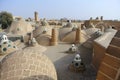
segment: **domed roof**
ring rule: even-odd
[[[47,50],[47,48],[43,46],[39,45],[35,45],[37,46],[31,47],[24,48],[30,50],[35,50],[37,52],[41,53]]]
[[[52,27],[44,26],[40,26],[36,28],[33,32],[33,36],[36,37],[39,35],[44,34],[51,35],[52,29]]]
[[[33,31],[33,29],[30,23],[23,20],[18,20],[20,21],[13,21],[11,25],[8,29],[8,32],[16,35],[26,35],[28,33]]]
[[[23,50],[17,51],[6,56],[1,62],[1,68],[0,66],[1,75],[0,80],[57,80],[56,70],[55,69],[53,64],[44,54],[38,53],[35,51],[28,49],[24,49],[26,50],[21,51]]]
[[[62,40],[64,42],[68,42],[73,43],[75,41],[76,31],[72,31],[70,32],[63,37]],[[71,36],[72,36],[72,37],[71,38]]]
[[[49,46],[50,45],[50,41],[52,33],[52,27],[44,26],[40,26],[33,31],[33,35],[36,39],[36,40],[40,45]]]
[[[59,29],[59,35],[61,41],[65,36],[65,35],[70,33],[72,30],[72,28],[63,28]]]
[[[41,21],[42,26],[46,26],[49,25],[46,19],[45,18],[42,20]]]
[[[48,46],[50,45],[51,36],[49,35],[43,34],[41,35],[40,35],[36,37],[36,41],[41,45]]]
[[[66,25],[62,27],[72,28],[73,27],[73,23],[72,25],[71,20],[68,20]]]
[[[72,23],[70,22],[68,23],[67,23],[65,27],[73,27]]]
[[[61,28],[59,32],[60,40],[64,42],[68,42],[73,43],[75,40],[76,35],[76,31],[72,31],[72,28],[62,28],[62,30]],[[96,28],[91,28],[87,29],[81,30],[81,41],[82,43],[86,41],[87,40],[92,37],[91,35],[95,33],[95,32],[99,30]],[[71,36],[72,36],[72,37],[71,38]]]
[[[100,29],[96,28],[87,28],[89,29],[85,29],[84,28],[83,33],[85,33],[85,34],[90,36],[91,35]]]

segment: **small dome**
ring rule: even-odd
[[[38,28],[33,31],[33,35],[38,43],[38,44],[46,46],[49,46],[50,45],[50,41],[52,32],[52,27],[44,26],[39,26]]]
[[[48,24],[47,20],[44,18],[41,22],[42,26],[47,26]]]
[[[73,27],[72,23],[68,22],[70,23],[67,23],[65,27]]]
[[[59,36],[61,41],[65,36],[65,35],[70,33],[71,31],[72,33],[72,28],[63,28],[59,29]]]
[[[72,25],[71,20],[68,20],[66,25],[62,26],[65,28],[67,27],[68,28],[72,28],[73,27],[73,23]]]
[[[38,44],[46,46],[49,46],[50,44],[51,36],[49,35],[43,34],[41,35],[40,35],[36,37],[36,42],[37,40]]]
[[[72,28],[61,28],[59,31],[60,40],[64,42],[74,43],[73,42],[75,41],[76,35],[76,31],[72,31]],[[90,35],[92,35],[97,31],[99,30],[96,28],[88,28],[90,29],[81,30],[81,43],[85,42],[87,40],[93,36]],[[71,38],[71,36],[72,36],[72,37]]]
[[[33,36],[36,37],[39,35],[44,34],[51,35],[52,29],[51,27],[45,26],[40,26],[33,31]],[[45,31],[46,31],[46,32],[45,33]]]
[[[1,68],[0,66],[1,75],[0,80],[57,80],[56,70],[55,69],[53,64],[44,54],[38,53],[32,50],[26,49],[25,50],[17,51],[6,56],[1,62]]]

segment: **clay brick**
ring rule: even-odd
[[[120,38],[118,38],[114,37],[111,42],[111,43],[109,44],[114,45],[118,47],[120,47]]]
[[[37,57],[36,54],[31,54],[32,59],[33,58],[36,58]]]
[[[94,42],[94,53],[93,51],[94,54],[92,62],[95,68],[98,70],[102,61],[103,57],[104,59],[106,49],[100,45],[98,43]]]
[[[119,69],[120,67],[120,59],[117,58],[110,55],[106,53],[105,58],[104,56],[103,62],[111,66],[112,67],[117,68],[115,69]]]
[[[24,58],[20,60],[21,63],[25,63],[26,62],[26,58]]]
[[[32,69],[30,75],[36,75],[37,73],[37,71],[34,71]]]
[[[34,65],[30,65],[30,69],[29,67],[30,70],[35,70],[36,68],[36,66]]]
[[[30,70],[23,70],[23,76],[29,76],[30,74]]]
[[[34,59],[33,61],[33,59],[30,59],[26,62],[29,64],[33,64]]]
[[[22,64],[22,68],[24,69],[28,69],[29,67],[29,65],[27,64]]]
[[[1,73],[2,77],[0,78],[4,78],[0,80],[2,80],[8,76],[8,72],[3,73],[5,74]]]
[[[39,65],[39,61],[37,59],[35,62],[34,60],[34,65]]]
[[[78,44],[76,43],[81,43],[81,27],[79,27],[76,31],[75,43]]]
[[[22,70],[16,70],[15,73],[16,77],[17,76],[22,74]]]
[[[102,63],[99,70],[100,71],[113,79],[115,79],[117,72],[118,71],[114,69],[108,65],[104,63]]]
[[[109,45],[108,50],[107,48],[107,53],[114,56],[118,58],[120,58],[120,47],[115,46],[113,45]]]
[[[52,34],[51,43],[49,43],[53,46],[57,45],[58,43],[57,44],[58,38],[57,30],[56,29],[52,29]]]
[[[95,80],[110,80],[110,78],[100,72],[98,72],[97,79]]]
[[[12,77],[10,76],[15,76],[15,71],[13,70],[12,72],[11,70],[9,76]]]
[[[120,30],[118,30],[115,36],[116,37],[120,38]]]
[[[47,57],[42,54],[31,53],[34,51],[28,50],[24,51],[22,51],[12,54],[11,53],[12,57],[11,56],[6,58],[3,62],[3,63],[0,64],[2,65],[1,68],[2,70],[1,71],[0,80],[19,80],[23,79],[25,80],[26,78],[27,76],[27,78],[31,76],[40,75],[47,75],[47,76],[51,75],[52,78],[56,80],[57,80],[57,77],[55,69],[52,63]],[[18,54],[22,56],[20,56],[15,58],[14,55],[15,54],[15,55]],[[37,56],[41,56],[40,57],[38,60]],[[44,77],[41,79],[44,80]],[[34,79],[36,78],[32,78],[32,80]],[[25,56],[22,55],[24,54]],[[27,55],[29,54],[30,56]],[[30,66],[33,65],[32,67]],[[46,60],[47,58],[47,62]],[[49,75],[48,73],[49,71]],[[12,61],[14,62],[11,62]],[[11,64],[12,63],[14,64]]]
[[[120,74],[118,78],[117,80],[120,80]]]

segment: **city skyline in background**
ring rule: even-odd
[[[106,19],[109,20],[113,20],[115,19],[120,20],[120,4],[119,6],[120,0],[90,0],[1,0],[0,3],[0,12],[2,11],[6,11],[12,13],[14,17],[15,16],[20,16],[24,18],[28,18],[29,17],[34,18],[34,12],[37,11],[39,15],[39,18],[56,19],[64,18],[73,19],[85,20],[91,18],[89,17],[93,17],[94,20],[97,17],[103,16],[105,20]]]

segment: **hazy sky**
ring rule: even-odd
[[[37,11],[39,14],[39,18],[44,18],[44,17],[48,19],[53,19],[53,18],[57,19],[57,18],[59,19],[65,17],[71,19],[89,19],[91,17],[96,18],[98,16],[104,16],[104,19],[119,19],[120,21],[120,0],[0,0],[0,11],[6,11],[10,12],[15,16],[21,16],[25,18],[32,17],[33,19],[34,15],[34,11]]]

